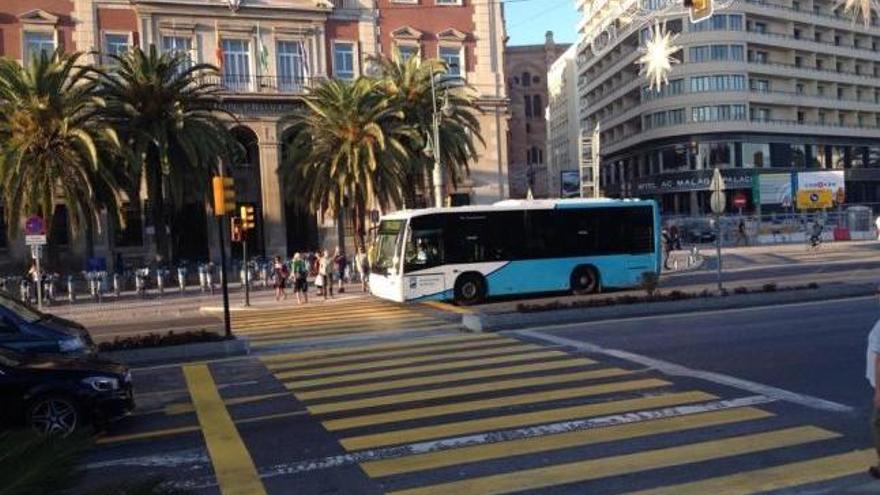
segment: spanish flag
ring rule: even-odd
[[[218,23],[215,19],[215,40],[216,44],[215,55],[217,61],[217,65],[222,72],[224,58],[224,54],[219,29]]]

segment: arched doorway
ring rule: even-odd
[[[241,206],[250,206],[254,207],[255,228],[246,234],[246,239],[249,257],[265,255],[264,231],[263,229],[261,167],[259,151],[259,140],[257,134],[251,129],[245,126],[238,126],[231,129],[231,134],[243,146],[244,154],[241,158],[231,165],[231,170],[227,170],[227,174],[232,175],[235,181],[237,209],[234,216],[239,216],[239,210]],[[242,243],[233,243],[231,251],[233,259],[242,259]]]
[[[287,239],[288,249],[290,253],[317,250],[320,246],[316,213],[310,210],[299,198],[287,193],[288,189],[287,184],[282,182],[281,186],[283,191]],[[281,162],[284,167],[290,159],[290,144],[294,136],[291,129],[288,129],[281,134]]]

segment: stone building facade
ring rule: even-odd
[[[545,198],[553,195],[549,187],[547,145],[547,132],[545,115],[548,99],[547,75],[554,62],[570,45],[554,43],[553,32],[547,32],[544,45],[507,46],[505,50],[505,71],[510,102],[510,117],[508,143],[510,197],[515,198],[526,198],[530,189],[533,196],[537,198]]]
[[[369,72],[369,57],[392,53],[393,47],[414,48],[425,58],[439,56],[461,63],[463,77],[477,90],[484,143],[467,182],[458,186],[459,201],[488,203],[507,197],[507,99],[503,75],[504,24],[500,3],[463,0],[195,0],[184,3],[173,0],[4,0],[0,6],[0,55],[23,61],[35,50],[62,48],[69,51],[97,51],[96,63],[104,54],[153,45],[164,51],[186,52],[194,62],[220,65],[224,104],[237,118],[231,130],[248,151],[243,163],[226,165],[227,173],[235,177],[239,203],[256,207],[257,225],[250,252],[270,256],[335,245],[340,241],[333,220],[319,219],[314,213],[298,209],[287,201],[278,169],[288,135],[284,117],[296,110],[311,86],[326,78],[351,79]],[[143,200],[129,208],[130,220],[126,233],[103,228],[96,240],[94,256],[112,260],[122,257],[134,263],[151,257],[153,228],[143,223]],[[176,240],[180,257],[191,260],[216,258],[217,227],[202,197],[172,219],[176,231],[187,233]],[[64,250],[72,261],[82,262],[85,247],[82,233],[70,232]],[[21,259],[24,254],[23,241],[3,239],[0,258]]]

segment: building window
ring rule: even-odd
[[[190,37],[172,36],[162,36],[162,48],[164,52],[182,54],[186,56],[186,64],[187,68],[193,65],[192,39]]]
[[[533,116],[533,109],[530,95],[524,95],[524,102],[525,114],[526,118],[532,118]]]
[[[769,80],[765,79],[750,79],[750,88],[752,91],[765,92],[769,92],[771,87]]]
[[[527,87],[531,86],[531,74],[528,72],[523,72],[522,75],[521,79],[522,83],[522,86]]]
[[[730,45],[730,59],[736,61],[744,61],[744,47],[741,45]]]
[[[736,104],[732,105],[721,105],[692,107],[692,122],[718,121],[744,120],[745,116],[745,105]]]
[[[302,42],[296,41],[277,41],[277,61],[278,81],[279,89],[289,91],[302,88],[305,78],[305,62],[304,51]]]
[[[334,76],[339,79],[352,80],[355,76],[355,67],[354,62],[355,58],[354,51],[354,43],[348,42],[335,42],[333,45],[333,68]]]
[[[541,95],[534,95],[532,99],[533,110],[532,113],[535,118],[540,118],[544,113]]]
[[[404,45],[397,47],[400,61],[405,62],[414,57],[419,56],[420,48],[417,46]]]
[[[462,52],[461,47],[441,47],[439,49],[439,58],[447,64],[449,76],[462,76],[463,61],[462,63]]]
[[[224,85],[231,89],[241,91],[250,89],[251,72],[250,55],[250,46],[249,41],[245,40],[228,39],[222,40],[223,58],[223,77]]]
[[[24,34],[24,43],[23,64],[28,65],[34,57],[38,57],[42,52],[51,55],[55,49],[55,37],[54,32],[44,31],[26,31]]]
[[[104,53],[109,56],[121,56],[130,50],[129,34],[124,34],[104,33]],[[108,58],[108,62],[113,60]]]
[[[765,122],[770,121],[771,113],[769,108],[751,108],[750,111],[751,113],[750,118],[752,121]]]

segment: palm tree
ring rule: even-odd
[[[88,230],[98,224],[100,211],[104,208],[119,216],[120,197],[114,171],[105,158],[118,144],[116,133],[101,117],[105,102],[97,96],[95,83],[90,68],[78,65],[82,53],[66,54],[59,50],[52,54],[44,53],[34,57],[26,67],[6,58],[0,58],[0,193],[3,197],[4,213],[10,236],[17,235],[21,217],[31,214],[40,214],[51,227],[56,205],[62,201],[67,207],[73,229],[79,231],[82,225]]]
[[[428,145],[440,147],[440,159],[454,186],[466,176],[469,162],[477,157],[475,138],[482,143],[479,121],[476,117],[477,109],[467,86],[448,77],[449,68],[442,60],[423,60],[416,55],[404,61],[398,54],[395,58],[379,57],[371,59],[377,69],[381,90],[392,99],[392,105],[404,112],[406,124],[417,130],[417,139],[406,140],[405,144],[413,159],[408,173],[411,178],[407,183],[416,184],[419,177],[430,177],[434,164],[433,154],[423,152]],[[439,145],[433,142],[433,122],[436,103],[440,120]],[[415,188],[407,188],[407,203],[411,205]],[[434,91],[432,95],[432,79],[434,79]]]
[[[289,155],[285,158],[281,171],[289,196],[296,198],[314,211],[335,217],[347,209],[353,210],[357,245],[364,246],[367,208],[375,206],[385,208],[402,202],[402,191],[405,186],[405,167],[410,156],[404,142],[418,137],[403,122],[403,112],[394,106],[388,96],[377,90],[377,81],[360,78],[353,82],[333,80],[322,83],[304,99],[305,107],[303,111],[292,116],[293,129]]]
[[[126,160],[134,178],[145,176],[148,196],[151,204],[148,221],[155,227],[156,252],[164,259],[170,254],[167,232],[167,205],[181,208],[185,194],[205,194],[209,176],[221,159],[231,157],[238,147],[229,132],[224,117],[232,119],[231,115],[221,107],[220,92],[218,68],[207,64],[191,64],[185,53],[159,53],[154,44],[146,52],[137,47],[120,56],[111,56],[112,66],[99,72],[102,92],[107,101],[107,115],[119,131],[124,147]]]

